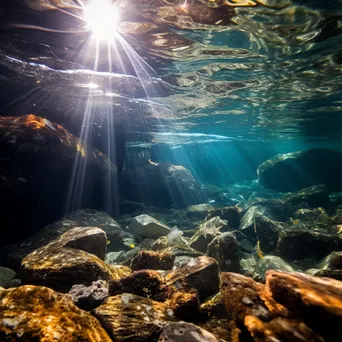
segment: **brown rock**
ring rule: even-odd
[[[131,269],[134,271],[142,269],[166,270],[170,270],[172,268],[175,257],[173,254],[165,252],[157,253],[159,252],[143,250],[138,253],[133,259],[131,263]]]
[[[126,293],[116,296],[107,298],[104,303],[94,310],[93,314],[97,317],[108,332],[114,341],[129,341],[133,342],[138,341],[157,341],[162,330],[167,323],[176,321],[173,311],[169,308],[167,304],[158,302],[148,298],[144,298],[130,293]]]
[[[342,335],[341,326],[342,322],[342,282],[337,280],[326,278],[315,277],[299,273],[285,273],[273,271],[268,271],[266,279],[266,283],[274,299],[302,318],[306,324],[328,341],[342,341]]]
[[[182,320],[194,322],[196,320],[200,317],[200,305],[197,291],[192,291],[186,292],[178,291],[173,294],[170,300],[167,302],[172,310],[174,311],[176,317]]]
[[[219,276],[218,265],[215,259],[204,256],[191,259],[190,261],[174,271],[169,274],[165,277],[167,285],[171,285],[178,289],[195,289],[198,291],[199,299],[203,300],[208,297],[217,293],[219,289]]]
[[[73,303],[70,297],[56,292],[48,288],[28,285],[17,288],[8,289],[0,292],[0,340],[4,342],[16,341],[20,340],[25,341],[37,341],[46,342],[58,340],[61,341],[76,342],[80,341],[111,342],[110,338],[99,322],[91,315],[77,308]]]

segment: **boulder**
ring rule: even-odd
[[[177,289],[193,289],[197,290],[200,300],[202,301],[206,298],[217,293],[219,289],[219,274],[218,265],[215,259],[204,256],[193,258],[187,263],[165,276],[165,281],[168,286],[173,286]]]
[[[254,228],[257,239],[259,242],[262,252],[267,254],[272,252],[276,248],[278,241],[279,237],[279,233],[284,229],[282,224],[262,216],[255,217],[255,223]]]
[[[123,176],[121,191],[123,196],[128,199],[137,202],[141,202],[149,206],[171,208],[173,207],[181,209],[193,204],[200,204],[206,202],[206,199],[202,192],[199,184],[195,179],[189,170],[182,166],[178,165],[174,165],[167,163],[155,163],[151,162],[134,170]]]
[[[132,259],[131,266],[132,271],[143,269],[165,270],[169,270],[172,268],[175,257],[173,254],[165,252],[159,252],[142,250]]]
[[[28,285],[1,291],[0,294],[0,340],[6,342],[22,340],[23,341],[56,341],[54,340],[75,342],[80,341],[109,342],[112,341],[99,322],[91,315],[76,307],[69,296],[58,293],[46,287]]]
[[[185,214],[188,218],[196,220],[204,220],[210,211],[214,210],[214,207],[209,204],[205,203],[203,204],[193,205],[186,208],[185,210]]]
[[[200,341],[213,342],[220,342],[221,340],[211,333],[191,323],[181,322],[176,323],[169,323],[163,330],[157,342],[164,342],[168,341],[177,342],[196,342]]]
[[[316,269],[311,269],[307,271],[308,273],[316,276],[333,278],[338,280],[342,280],[342,252],[337,252],[335,251],[330,254],[325,258],[322,260],[318,266],[320,268]]]
[[[137,236],[141,236],[145,238],[159,238],[157,237],[168,235],[171,229],[165,225],[147,214],[143,214],[138,216],[134,217],[129,226],[130,233]]]
[[[70,201],[75,202],[80,206],[104,210],[108,209],[108,194],[116,194],[116,181],[107,182],[117,178],[117,169],[106,156],[94,148],[84,145],[79,139],[68,132],[62,126],[52,123],[44,118],[32,115],[25,115],[18,117],[0,117],[0,200],[3,214],[0,218],[0,225],[6,227],[7,234],[1,238],[1,245],[6,245],[23,239],[33,234],[51,222],[60,218],[65,213],[66,195],[71,194]],[[76,181],[77,173],[81,170],[85,177],[81,177]]]
[[[278,155],[269,159],[260,165],[257,170],[258,180],[263,186],[280,192],[291,192],[300,190],[310,186],[322,184],[326,186],[327,191],[342,191],[342,180],[340,176],[342,172],[342,153],[328,149],[310,149],[310,150],[287,153]]]
[[[15,243],[5,247],[2,254],[3,254],[2,258],[3,264],[8,266],[17,271],[23,258],[35,250],[46,245],[57,238],[62,234],[76,227],[97,227],[102,229],[106,234],[109,244],[105,247],[110,251],[117,250],[123,248],[123,233],[121,228],[114,219],[110,217],[107,213],[90,209],[81,209],[68,214],[60,220],[53,223],[40,230],[35,234],[24,241],[19,243]],[[82,235],[81,230],[80,233]]]
[[[11,287],[16,276],[17,275],[16,272],[8,268],[0,266],[0,287],[2,287],[6,288]]]
[[[167,304],[155,301],[149,298],[142,297],[129,293],[125,293],[107,298],[104,303],[95,309],[93,313],[105,328],[114,341],[156,341],[166,325],[171,322],[177,321],[173,312]]]
[[[183,320],[192,322],[201,319],[201,311],[199,299],[197,291],[193,290],[194,291],[176,291],[172,294],[171,298],[166,301],[166,302],[173,311],[176,317]]]
[[[221,272],[229,271],[236,272],[240,272],[240,265],[239,246],[237,241],[235,237],[232,233],[227,232],[215,237],[212,241],[208,246],[207,251],[207,255],[214,258],[218,261],[219,267]]]
[[[232,229],[238,229],[242,215],[242,209],[237,206],[227,206],[229,207],[225,207],[211,210],[208,214],[206,218],[206,220],[208,220],[214,217],[218,216],[223,220],[227,221],[229,225]]]
[[[280,257],[271,255],[268,255],[264,257],[259,259],[256,266],[256,271],[260,276],[263,281],[265,281],[266,277],[266,272],[269,270],[274,270],[286,272],[293,272],[294,270],[292,266],[284,261]]]

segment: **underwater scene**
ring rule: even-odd
[[[342,0],[7,0],[0,4],[0,341],[123,342],[304,342],[342,342]]]

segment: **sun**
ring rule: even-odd
[[[117,25],[120,18],[118,7],[110,0],[90,0],[90,2],[85,5],[83,9],[84,13],[84,18],[89,28],[93,33],[98,40],[103,40],[110,41],[116,38],[117,32]]]

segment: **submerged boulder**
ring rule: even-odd
[[[221,218],[223,220],[227,221],[229,225],[232,229],[238,229],[242,215],[242,208],[241,208],[237,206],[227,206],[229,207],[225,207],[211,210],[208,214],[206,218],[206,220],[210,220],[212,218],[217,216]]]
[[[126,174],[123,178],[121,190],[125,198],[138,202],[142,202],[148,206],[163,207],[174,207],[182,209],[194,204],[200,204],[205,202],[205,198],[202,192],[199,184],[195,179],[190,171],[183,166],[166,163],[156,163],[150,162],[143,166],[138,168],[133,172]]]
[[[129,226],[130,233],[137,236],[141,236],[145,238],[156,238],[170,234],[170,228],[152,217],[146,214],[142,214],[133,218]]]
[[[24,239],[49,223],[60,218],[64,214],[68,194],[73,194],[68,200],[76,200],[84,207],[89,207],[102,210],[107,209],[108,198],[107,194],[116,192],[116,182],[117,172],[116,168],[104,154],[94,148],[85,146],[79,139],[68,132],[62,126],[52,123],[44,118],[32,115],[27,115],[18,117],[0,117],[0,199],[3,213],[0,218],[0,225],[6,227],[6,233],[2,236],[0,244],[4,245]],[[76,181],[77,170],[86,176]]]
[[[28,285],[26,286],[0,291],[0,340],[6,342],[21,340],[24,341],[54,341],[54,340],[75,342],[80,341],[108,342],[112,341],[99,322],[91,315],[76,307],[69,296],[58,293],[46,287]]]
[[[342,179],[340,176],[342,172],[342,153],[328,149],[310,149],[310,150],[287,153],[288,154],[280,154],[267,160],[259,166],[257,171],[259,183],[266,187],[281,192],[291,192],[300,190],[313,185],[324,184],[328,191],[342,191]]]
[[[131,264],[131,268],[133,271],[143,269],[168,270],[172,268],[175,257],[173,254],[166,252],[159,252],[143,250],[138,253],[132,260]]]

